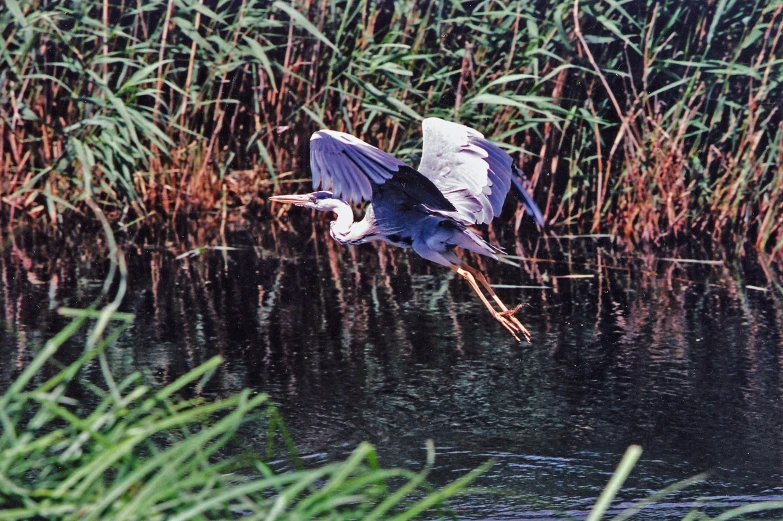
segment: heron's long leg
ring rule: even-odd
[[[469,271],[457,266],[450,267],[468,282],[495,319],[499,321],[514,337],[517,341],[521,341],[516,333],[521,332],[529,339],[526,328],[520,329],[517,325],[518,321],[509,320],[507,307],[503,312],[498,312],[492,305],[481,290],[473,274]]]
[[[478,282],[481,283],[493,299],[501,309],[503,314],[509,317],[512,322],[516,325],[518,329],[525,337],[528,342],[530,341],[530,334],[527,328],[513,315],[521,308],[521,304],[510,310],[502,301],[492,288],[487,278],[483,273],[463,262],[461,267],[473,275]]]
[[[484,294],[476,281],[474,273],[479,273],[470,267],[468,271],[460,266],[465,264],[450,250],[442,251],[433,250],[425,241],[414,241],[412,245],[415,252],[424,258],[448,267],[465,279],[487,308],[495,319],[507,329],[517,341],[521,341],[517,333],[522,333],[529,342],[529,332],[512,316],[516,310],[509,310],[499,299],[489,287],[488,282],[484,278],[481,284],[485,286],[501,308],[501,312],[496,310]]]
[[[487,278],[478,270],[468,265],[467,263],[463,262],[461,266],[463,268],[474,276],[478,282],[482,284],[490,295],[503,311],[508,311],[507,307],[496,294],[492,288]]]

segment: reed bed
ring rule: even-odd
[[[322,126],[344,130],[415,161],[421,116],[438,116],[462,121],[505,143],[531,177],[549,225],[590,233],[609,233],[630,244],[699,236],[731,245],[741,254],[748,245],[777,260],[783,255],[783,133],[780,110],[783,70],[783,0],[714,0],[700,4],[668,0],[627,3],[569,0],[449,2],[333,0],[252,1],[248,0],[158,0],[153,2],[9,0],[0,15],[3,67],[0,76],[0,187],[6,218],[43,217],[57,225],[65,212],[84,212],[83,200],[93,199],[126,223],[153,213],[169,216],[205,209],[225,215],[235,206],[258,213],[268,189],[308,178],[306,155],[309,132]]]

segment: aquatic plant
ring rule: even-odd
[[[362,443],[345,460],[305,469],[297,458],[293,443],[268,396],[247,390],[225,397],[204,397],[204,386],[222,361],[220,357],[212,358],[159,390],[146,385],[138,372],[116,381],[104,351],[125,328],[114,328],[108,336],[69,364],[61,365],[53,359],[58,350],[88,318],[103,318],[106,311],[64,310],[75,317],[69,326],[49,340],[0,398],[0,520],[44,519],[115,520],[257,519],[409,519],[431,509],[465,488],[484,469],[480,468],[435,491],[424,481],[433,463],[434,451],[430,446],[429,461],[422,472],[380,467],[373,445]],[[243,432],[257,438],[259,429],[266,429],[266,458],[259,458],[252,449],[237,442]],[[109,318],[129,325],[133,316],[115,312]],[[100,367],[101,382],[84,374],[96,363]],[[278,471],[269,463],[272,457],[282,458],[277,463]]]
[[[417,119],[428,114],[461,120],[508,144],[538,187],[537,197],[551,224],[597,230],[633,242],[701,235],[744,249],[747,244],[780,259],[783,244],[783,134],[778,100],[781,96],[783,0],[717,1],[706,5],[667,0],[632,3],[568,0],[525,2],[332,1],[166,0],[130,4],[106,0],[66,3],[37,0],[8,0],[0,15],[2,71],[0,75],[0,192],[8,217],[45,215],[56,224],[65,210],[82,210],[81,200],[92,197],[128,220],[155,212],[172,215],[197,209],[259,208],[264,200],[257,195],[271,185],[307,178],[306,144],[310,131],[323,126],[345,130],[410,158],[416,151]]]

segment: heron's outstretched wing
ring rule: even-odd
[[[526,208],[540,226],[544,224],[543,215],[523,184],[524,177],[514,164],[512,158],[496,145],[485,139],[481,133],[468,127],[436,118],[427,118],[422,123],[424,142],[419,171],[433,182],[467,222],[480,224],[488,223],[501,212],[504,200],[509,190],[512,186]]]
[[[314,133],[310,141],[310,158],[314,189],[331,189],[333,194],[341,199],[353,202],[369,201],[381,186],[386,190],[394,190],[411,203],[420,203],[437,210],[450,211],[456,210],[451,203],[429,179],[393,156],[349,134],[328,130],[322,130]]]

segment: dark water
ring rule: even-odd
[[[585,516],[628,444],[640,444],[645,451],[618,500],[632,501],[699,472],[710,471],[709,478],[638,514],[643,518],[682,518],[698,497],[712,505],[741,505],[760,498],[783,498],[783,305],[772,289],[760,292],[764,277],[726,262],[710,265],[660,260],[665,256],[690,256],[687,250],[645,255],[617,249],[606,239],[538,239],[516,244],[505,230],[496,239],[510,252],[542,260],[515,260],[519,267],[487,260],[483,264],[494,283],[548,287],[497,290],[507,304],[523,303],[520,317],[533,333],[532,344],[518,344],[488,314],[465,283],[448,271],[396,249],[369,245],[346,249],[328,239],[327,227],[304,216],[295,226],[268,223],[229,230],[225,243],[238,249],[207,251],[194,257],[174,258],[204,238],[194,234],[156,246],[125,246],[130,286],[122,308],[137,315],[134,323],[108,355],[116,372],[142,371],[150,381],[163,384],[218,353],[226,359],[214,382],[218,395],[249,387],[269,393],[279,405],[303,455],[312,464],[344,456],[363,439],[377,445],[383,464],[420,468],[425,458],[424,440],[433,439],[438,450],[433,482],[444,484],[493,457],[498,461],[476,484],[504,493],[470,495],[452,503],[459,517],[474,519],[556,519]],[[0,388],[32,357],[33,350],[67,322],[54,312],[58,306],[84,307],[99,292],[108,267],[101,250],[86,242],[63,246],[21,234],[0,253],[0,297],[7,329],[0,334]],[[246,442],[262,449],[264,432]]]

